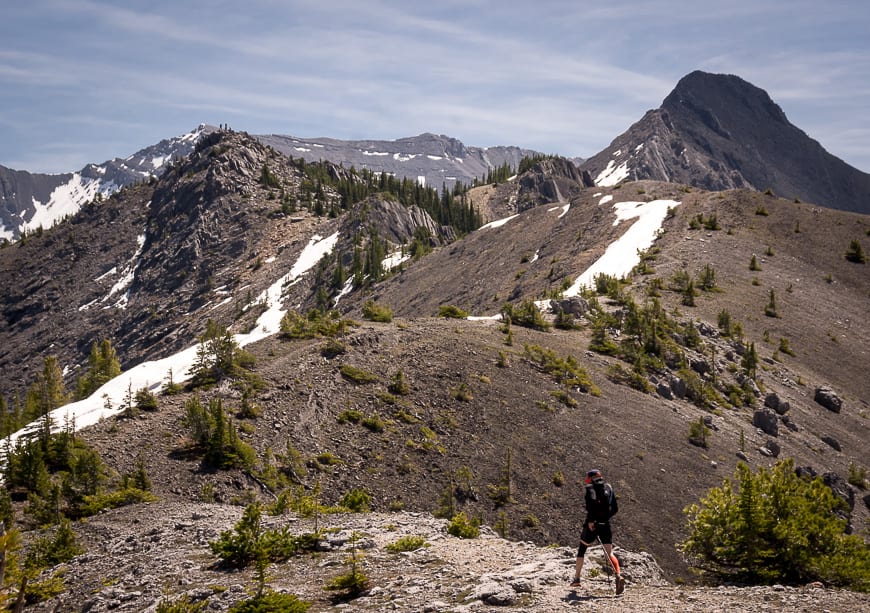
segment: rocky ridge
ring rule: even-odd
[[[797,587],[685,587],[669,584],[650,555],[615,548],[627,580],[626,592],[618,598],[613,593],[613,582],[599,547],[589,550],[580,589],[568,588],[576,553],[572,547],[539,547],[531,543],[505,540],[484,526],[478,539],[460,539],[447,533],[445,521],[424,513],[400,512],[326,515],[319,520],[326,530],[315,553],[297,556],[268,568],[268,588],[293,594],[312,603],[311,611],[386,611],[435,613],[510,610],[543,613],[566,610],[661,612],[678,609],[685,611],[858,611],[870,606],[869,595],[826,589],[820,585]],[[252,569],[233,571],[221,568],[207,545],[226,530],[231,530],[241,516],[241,507],[210,504],[151,503],[104,513],[81,525],[79,531],[89,550],[63,566],[69,589],[56,598],[28,607],[27,611],[154,612],[159,602],[171,602],[186,596],[192,602],[207,601],[207,611],[223,612],[247,597],[256,582]],[[350,601],[322,588],[344,571],[353,546],[358,552],[361,568],[371,580],[369,589]],[[313,531],[313,520],[289,515],[265,518],[266,528],[288,527],[296,536]],[[385,547],[405,536],[423,537],[425,546],[412,552],[392,553]]]

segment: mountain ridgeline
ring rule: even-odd
[[[613,529],[630,592],[661,578],[690,581],[699,550],[681,546],[691,535],[684,511],[733,474],[760,489],[770,484],[745,476],[785,460],[788,474],[814,485],[835,512],[823,516],[833,544],[847,543],[860,570],[869,558],[858,542],[870,517],[867,471],[870,466],[870,381],[867,376],[870,216],[748,186],[699,188],[700,166],[682,167],[688,180],[634,180],[610,160],[639,161],[664,145],[663,132],[617,143],[619,152],[582,166],[560,157],[528,155],[515,177],[503,160],[474,184],[433,185],[366,166],[290,156],[245,133],[217,128],[201,135],[188,155],[166,164],[159,175],[89,201],[67,219],[0,248],[0,413],[4,435],[35,419],[37,436],[26,446],[6,448],[12,459],[4,472],[16,523],[30,543],[42,543],[37,524],[57,523],[57,534],[70,533],[62,519],[103,512],[75,528],[89,551],[72,559],[67,586],[33,610],[111,610],[127,596],[142,611],[166,596],[196,598],[223,612],[244,589],[217,589],[228,581],[216,553],[235,538],[218,532],[242,514],[229,506],[257,502],[274,514],[259,526],[291,530],[334,523],[325,512],[351,508],[397,514],[378,522],[405,534],[419,511],[450,520],[449,529],[425,519],[427,539],[474,533],[478,520],[508,539],[562,547],[568,554],[545,555],[548,580],[508,583],[487,557],[477,572],[530,600],[529,610],[553,610],[552,581],[570,580],[586,469],[600,467],[621,498]],[[45,434],[46,412],[122,370],[196,346],[197,358],[187,372],[168,372],[122,399],[101,398],[116,414],[78,432],[65,422],[54,439]],[[261,581],[331,606],[321,589],[331,564],[304,570],[294,562],[309,551],[302,535],[265,574],[241,563],[237,583]],[[668,103],[669,138],[677,138],[678,108],[705,120],[694,139],[737,141],[733,118],[706,99],[689,96],[703,75],[692,74]],[[132,571],[106,581],[108,553],[196,563],[185,586]],[[843,570],[842,546],[829,567],[782,571],[774,580],[862,586]],[[599,274],[588,287],[572,288],[579,276],[613,252],[637,264],[624,275]],[[239,349],[233,337],[258,330],[275,306],[284,311],[279,332]],[[349,522],[362,532],[368,560],[388,560],[366,530],[375,526],[361,515]],[[756,96],[746,102],[782,130],[784,119],[776,106]],[[729,577],[758,578],[757,557],[744,557]],[[316,546],[333,554],[356,546],[354,534]],[[444,558],[423,549],[406,560],[441,569]],[[382,586],[397,563],[364,566]],[[104,536],[140,522],[150,536]],[[307,248],[328,240],[331,248],[306,264]],[[472,589],[439,596],[458,608]],[[635,238],[653,220],[659,224],[646,245]],[[766,540],[750,553],[762,556],[782,545]],[[759,515],[754,543],[771,537]],[[178,538],[158,538],[165,517]],[[374,589],[370,609],[385,606]],[[545,591],[549,604],[531,605]]]

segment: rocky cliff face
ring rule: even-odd
[[[688,184],[710,190],[718,190],[747,187],[761,191],[769,189],[783,197],[812,202],[833,208],[866,213],[870,211],[870,176],[828,153],[821,145],[789,122],[782,110],[763,90],[735,76],[710,74],[696,71],[683,78],[666,98],[660,108],[648,112],[643,118],[614,140],[608,148],[592,157],[583,164],[600,186],[614,185],[623,180],[650,179]]]

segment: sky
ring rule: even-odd
[[[734,0],[728,2],[623,0],[588,2],[573,0],[245,0],[27,0],[5,0],[0,19],[0,165],[35,172],[67,172],[132,153],[159,140],[189,132],[201,123],[222,124],[254,134],[389,140],[430,132],[449,135],[473,146],[514,145],[567,156],[591,157],[651,109],[657,108],[681,77],[696,69],[737,75],[767,91],[793,122],[833,154],[870,173],[870,4],[864,0]]]

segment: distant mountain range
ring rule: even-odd
[[[847,211],[870,213],[870,175],[846,164],[789,122],[780,107],[761,89],[736,76],[695,71],[682,79],[658,109],[651,110],[602,151],[588,159],[574,158],[570,160],[589,173],[597,185],[611,186],[625,180],[652,180],[687,184],[709,190],[748,188]],[[383,172],[438,188],[485,178],[488,171],[506,164],[515,169],[523,157],[540,153],[516,146],[472,147],[448,136],[428,133],[395,140],[341,140],[329,138],[302,138],[285,135],[260,135],[254,137],[284,154],[310,162],[327,161],[344,166]],[[188,155],[201,137],[217,128],[201,125],[190,133],[163,140],[124,159],[118,158],[99,164],[90,164],[77,172],[61,174],[38,174],[0,167],[0,239],[13,240],[76,212],[84,203],[136,182],[159,176],[169,161]]]
[[[0,167],[0,239],[15,240],[23,233],[49,227],[58,220],[79,210],[81,206],[97,197],[104,197],[123,187],[161,175],[168,163],[188,155],[202,136],[217,130],[214,126],[201,125],[189,133],[159,142],[123,159],[118,158],[99,164],[90,164],[78,172],[61,174],[40,174]],[[466,184],[485,177],[488,171],[506,165],[516,168],[522,158],[539,152],[514,146],[468,147],[454,137],[427,134],[390,141],[383,140],[345,141],[327,138],[305,139],[283,135],[254,136],[260,141],[291,157],[304,159],[309,162],[324,161],[414,180],[427,186],[452,188],[457,181]]]
[[[523,157],[536,155],[540,152],[513,146],[476,147],[464,145],[461,141],[448,136],[425,133],[417,136],[390,141],[382,140],[345,141],[327,138],[305,139],[278,135],[256,136],[260,141],[292,157],[301,157],[308,161],[324,160],[350,167],[388,173],[401,178],[408,177],[428,186],[452,188],[456,181],[469,185],[475,179],[483,179],[488,171],[506,164],[515,169]]]

